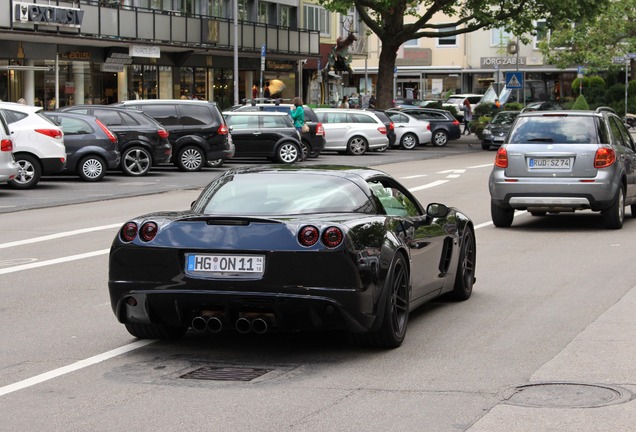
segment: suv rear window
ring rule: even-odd
[[[598,144],[598,137],[595,118],[593,116],[561,115],[555,116],[548,115],[544,116],[538,116],[518,117],[509,138],[509,143],[569,143],[576,144],[585,143]]]
[[[134,108],[141,109],[148,115],[156,120],[161,124],[165,126],[172,126],[179,125],[179,121],[177,113],[176,106],[168,104],[143,104],[145,105],[134,106]]]
[[[181,124],[185,126],[189,126],[193,125],[197,126],[208,125],[215,123],[215,120],[210,109],[206,106],[194,105],[190,105],[184,104],[179,106],[179,108],[181,115]]]

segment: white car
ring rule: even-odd
[[[11,187],[21,189],[29,189],[36,186],[42,175],[54,174],[62,171],[66,164],[66,151],[63,140],[63,133],[61,128],[43,114],[43,108],[8,102],[0,102],[0,111],[7,123],[9,128],[13,145],[14,158],[19,166],[19,171],[16,177],[8,182]]]
[[[451,96],[444,101],[443,106],[448,107],[453,106],[457,111],[457,116],[458,120],[462,120],[464,115],[464,111],[462,110],[463,104],[465,99],[467,99],[471,105],[471,109],[473,113],[477,105],[481,100],[483,96],[482,94],[456,94]]]
[[[389,141],[385,124],[372,112],[355,109],[321,108],[313,109],[324,128],[326,141],[324,151],[336,151],[353,155],[361,155],[370,150],[380,150],[388,147]]]
[[[396,144],[405,149],[411,150],[420,145],[424,145],[431,143],[432,137],[430,122],[398,111],[393,111],[387,110],[385,112],[394,124],[394,128],[396,135]]]
[[[13,179],[18,173],[18,166],[13,155],[13,144],[10,137],[10,132],[7,124],[3,116],[0,115],[0,182],[4,183]]]

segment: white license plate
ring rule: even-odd
[[[223,277],[245,277],[262,276],[264,271],[265,257],[262,255],[237,255],[215,254],[186,254],[186,273],[193,274],[202,274]]]
[[[528,167],[531,169],[571,169],[571,158],[528,158]]]

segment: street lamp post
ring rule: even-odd
[[[239,94],[238,81],[239,77],[238,56],[238,0],[233,0],[234,29],[234,71],[233,75],[234,97],[234,105],[239,105]]]

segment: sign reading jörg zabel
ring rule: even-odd
[[[510,68],[514,68],[517,66],[522,66],[526,65],[526,57],[482,57],[479,65],[483,68],[499,68],[503,69]]]
[[[84,11],[78,8],[72,8],[46,5],[42,4],[14,2],[14,22],[26,24],[62,26],[73,27],[80,27],[82,22]]]

